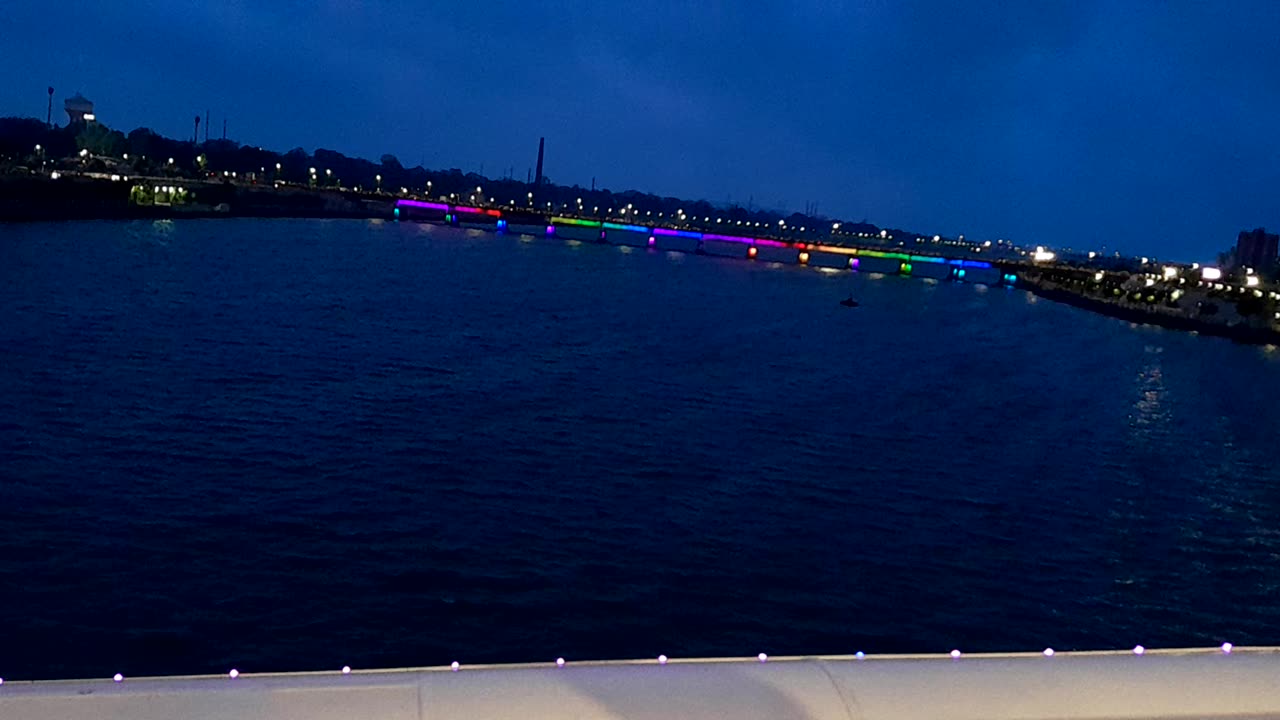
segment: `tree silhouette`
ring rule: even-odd
[[[123,133],[112,130],[103,124],[96,122],[90,122],[85,124],[76,137],[77,147],[94,155],[113,156],[119,156],[126,152],[127,140]]]

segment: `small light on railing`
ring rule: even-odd
[[[1133,653],[1136,655],[1143,655],[1146,650],[1144,646],[1140,645],[1136,645],[1133,649]]]
[[[1221,649],[1224,654],[1230,654],[1233,650],[1233,644],[1229,642],[1222,643]]]
[[[557,658],[556,663],[557,667],[564,667],[565,663],[564,657],[561,657]]]
[[[762,652],[763,653],[759,653],[757,657],[758,661],[762,663],[767,662],[768,658],[767,654]]]
[[[118,683],[122,682],[124,678],[122,674],[118,673],[116,673],[112,678],[114,682]]]
[[[1044,656],[1049,657],[1054,656],[1055,652],[1052,648],[1045,648],[1043,652]]]
[[[240,672],[236,669],[232,669],[229,673],[229,677],[233,679],[238,678]]]
[[[455,672],[459,671],[460,667],[460,663],[457,661],[453,661],[450,666],[452,671]]]
[[[664,654],[658,656],[658,664],[665,665],[668,661],[668,657]]]
[[[347,675],[351,674],[351,670],[350,666],[343,666],[341,670],[342,674]]]
[[[953,649],[950,653],[950,658],[957,659],[961,657],[961,651],[957,649]]]

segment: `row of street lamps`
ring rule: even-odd
[[[638,218],[640,212],[631,202],[619,210],[619,214],[623,219]],[[476,186],[476,192],[468,198],[472,203],[484,202],[482,186]],[[310,181],[313,186],[317,184],[319,175],[317,167],[311,166],[309,170]],[[689,222],[689,218],[681,208],[672,218],[681,223]],[[578,215],[583,215],[585,211],[582,198],[576,198]],[[766,223],[746,221],[745,227],[767,227]],[[528,207],[534,207],[534,192],[529,192],[526,197]],[[785,219],[778,219],[779,232],[784,232],[788,229]],[[378,173],[375,177],[378,191],[381,191],[383,176]],[[333,179],[332,169],[324,169],[327,183]],[[426,183],[427,195],[430,196],[433,183],[429,179]],[[839,229],[841,223],[835,222],[832,226],[833,233]],[[711,223],[711,216],[703,216],[703,223]],[[278,174],[282,169],[282,163],[276,163],[275,168]],[[38,154],[42,152],[42,146],[38,144],[34,147]],[[715,224],[724,223],[724,218],[715,218]],[[592,213],[599,214],[599,206],[593,206]],[[799,226],[799,232],[807,232],[807,226]],[[744,226],[744,222],[738,219],[734,226]],[[175,161],[172,157],[167,159],[170,166],[174,165]],[[203,164],[205,156],[201,154],[197,159]],[[88,150],[81,150],[81,157],[86,157]],[[450,199],[457,199],[457,193],[450,193]],[[645,211],[645,217],[652,217],[652,211]],[[495,203],[495,198],[491,197],[487,200],[491,204]],[[606,212],[611,215],[615,209],[609,208]],[[512,199],[510,206],[515,207],[517,202]],[[663,218],[665,214],[659,211],[658,217]],[[547,208],[552,208],[552,202],[547,202]],[[695,216],[692,222],[698,222]],[[401,192],[408,192],[403,187]],[[566,202],[564,208],[569,209]],[[338,180],[339,187],[342,181]]]

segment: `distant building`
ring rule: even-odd
[[[90,122],[95,120],[94,105],[91,101],[84,97],[79,92],[74,96],[65,100],[64,107],[71,124]]]
[[[1276,263],[1278,246],[1280,239],[1280,235],[1266,233],[1264,228],[1258,228],[1252,231],[1243,231],[1239,233],[1234,255],[1234,264],[1238,267],[1245,267],[1257,269],[1264,269],[1269,268]]]

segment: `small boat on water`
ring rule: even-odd
[[[847,298],[840,301],[840,305],[847,307],[858,307],[859,305],[858,301],[855,300],[852,295]]]

